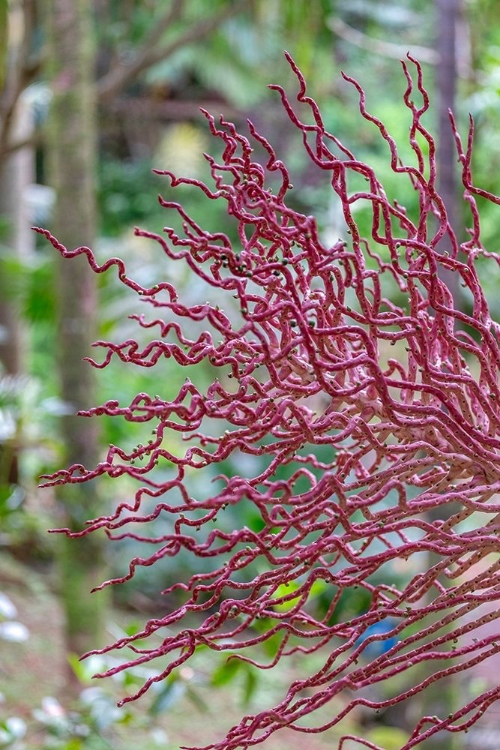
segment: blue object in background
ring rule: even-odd
[[[371,660],[389,651],[392,647],[398,643],[399,639],[394,636],[383,638],[384,635],[390,633],[397,624],[396,620],[391,618],[387,618],[369,626],[363,634],[358,639],[355,644],[356,648],[367,640],[370,636],[381,636],[380,639],[369,643],[362,652],[362,656]]]

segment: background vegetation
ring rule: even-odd
[[[131,426],[105,420],[99,423],[74,418],[74,412],[112,397],[124,402],[140,390],[155,392],[147,372],[137,371],[133,377],[113,365],[98,375],[80,362],[94,338],[124,338],[130,324],[131,302],[109,276],[101,277],[99,289],[84,267],[61,263],[46,243],[36,244],[30,225],[47,225],[67,246],[92,245],[103,258],[118,254],[130,262],[144,281],[158,277],[158,260],[149,246],[132,237],[131,228],[137,224],[156,231],[172,220],[155,200],[159,191],[168,199],[170,187],[150,171],[155,167],[202,179],[206,173],[203,151],[214,152],[199,107],[223,114],[244,129],[247,116],[276,144],[294,172],[296,208],[317,215],[325,238],[343,236],[336,204],[305,162],[268,83],[296,86],[282,54],[285,47],[292,53],[326,115],[328,128],[375,168],[389,192],[412,209],[414,196],[402,193],[396,177],[388,170],[386,149],[374,132],[360,122],[355,94],[338,76],[341,69],[360,80],[368,94],[368,107],[403,141],[408,127],[400,106],[404,82],[399,61],[408,50],[423,62],[428,89],[435,104],[429,130],[439,134],[444,180],[441,189],[458,228],[461,214],[448,139],[446,108],[452,105],[463,128],[471,111],[477,124],[475,160],[476,184],[497,193],[500,153],[496,147],[500,81],[500,17],[496,0],[212,0],[93,0],[0,0],[0,567],[0,747],[87,748],[176,747],[184,743],[207,743],[207,724],[229,723],[228,694],[235,699],[234,711],[251,701],[254,709],[290,678],[290,673],[264,677],[234,661],[214,663],[200,654],[198,669],[177,675],[140,707],[118,711],[113,703],[138,677],[128,673],[121,683],[89,687],[89,677],[100,665],[77,662],[76,656],[122,630],[138,627],[144,612],[161,612],[170,605],[156,596],[179,572],[173,564],[157,572],[147,571],[116,591],[116,600],[87,594],[108,572],[117,575],[134,550],[96,546],[95,540],[68,544],[46,534],[47,528],[63,525],[78,527],[107,504],[106,486],[57,494],[36,490],[38,474],[77,460],[91,466],[107,442],[135,441]],[[367,726],[365,735],[389,750],[402,746],[405,728],[404,717],[385,716],[379,726]],[[224,226],[219,207],[186,190],[183,203],[208,229]],[[489,208],[483,215],[483,241],[490,250],[499,251],[498,212]],[[157,390],[175,393],[183,376],[170,366]],[[500,297],[494,293],[498,279],[485,279],[495,316],[500,318]],[[295,737],[269,740],[268,748],[294,747]],[[332,747],[333,737],[316,737],[308,747]],[[258,522],[243,505],[237,511],[248,526]],[[362,600],[344,602],[355,614],[366,605]],[[326,593],[318,590],[318,607],[325,606]],[[187,272],[175,282],[190,288]],[[208,381],[212,375],[201,368],[196,377]],[[466,747],[486,747],[484,736]]]

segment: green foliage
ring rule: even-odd
[[[237,676],[240,684],[241,703],[243,707],[247,707],[254,696],[260,680],[262,679],[262,674],[258,671],[254,665],[242,660],[235,655],[229,654],[225,661],[215,668],[211,676],[211,684],[215,687],[222,687],[233,683]]]
[[[11,716],[0,721],[0,748],[11,748],[11,750],[21,750],[23,746],[22,740],[26,732],[26,722],[21,717],[15,716]]]
[[[23,309],[25,318],[32,325],[50,326],[52,332],[55,322],[55,258],[49,254],[44,253],[32,258],[19,269],[21,276]]]
[[[19,554],[41,560],[50,557],[52,553],[52,540],[45,531],[51,524],[45,511],[41,507],[35,512],[28,508],[28,500],[33,491],[37,476],[60,459],[59,443],[56,436],[55,423],[58,414],[64,411],[64,405],[56,398],[47,397],[40,382],[33,378],[22,376],[2,376],[0,382],[0,541],[3,546],[17,550]],[[18,484],[9,476],[14,465],[19,475]]]
[[[148,223],[157,224],[164,216],[164,211],[153,198],[155,191],[159,192],[162,187],[162,181],[152,173],[152,163],[149,159],[121,161],[103,157],[99,164],[99,191],[98,196],[100,209],[101,231],[104,236],[117,236],[130,226]]]
[[[286,2],[255,1],[247,14],[229,20],[199,45],[187,45],[153,67],[131,88],[136,93],[160,85],[193,99],[217,95],[223,112],[226,103],[273,125],[273,95],[264,89],[272,69],[274,80],[286,81],[282,50],[287,46],[313,84],[312,92],[326,101],[326,125],[342,139],[352,140],[354,119],[358,114],[356,98],[338,82],[339,65],[364,82],[369,91],[368,108],[387,123],[389,130],[401,143],[408,127],[397,104],[404,82],[395,60],[376,56],[333,36],[328,28],[328,16],[337,14],[354,27],[374,38],[429,45],[433,32],[433,4],[415,0],[376,2],[369,0],[329,0]],[[0,424],[11,432],[0,439],[0,449],[15,437],[26,447],[21,456],[23,481],[30,487],[35,475],[56,464],[59,448],[55,423],[66,407],[55,398],[54,361],[58,344],[55,332],[55,271],[52,257],[39,253],[27,263],[5,254],[2,272],[9,293],[22,301],[23,316],[31,324],[32,348],[29,366],[35,377],[11,389],[5,380],[0,381]],[[152,167],[170,168],[168,148],[121,162],[104,152],[99,163],[99,197],[102,235],[127,246],[124,230],[135,223],[155,231],[173,219],[154,199],[155,191],[171,198],[168,180],[151,174]],[[474,0],[470,4],[473,35],[480,37],[474,49],[476,66],[483,72],[464,109],[471,109],[478,123],[475,158],[476,182],[497,193],[500,158],[495,147],[500,85],[500,28],[497,22],[498,8],[495,0]],[[112,731],[112,724],[131,721],[129,713],[115,714],[112,696],[91,691],[73,713],[47,702],[36,718],[45,729],[45,747],[66,750],[109,747],[108,739],[100,735]],[[111,0],[107,22],[97,24],[101,49],[114,58],[130,59],[158,21],[166,6],[153,0]],[[0,489],[1,543],[14,545],[38,538],[51,523],[39,512],[27,511],[23,490],[5,483]],[[396,197],[416,213],[415,197],[408,185],[387,169],[386,146],[368,125],[356,131],[356,156],[373,164],[389,196]],[[321,218],[323,232],[335,231],[327,184],[310,183],[301,152],[287,135],[282,146],[290,154],[295,175],[306,187],[293,197],[299,207],[312,210]],[[215,689],[238,686],[244,704],[254,699],[259,685],[254,667],[223,654],[206,680]],[[124,313],[129,307],[111,273],[99,278],[103,315],[101,336],[120,338],[129,325]],[[201,711],[204,703],[195,684],[201,675],[174,675],[159,686],[149,710],[150,717],[159,716],[186,696]],[[138,391],[152,391],[149,373],[137,369],[125,382],[112,366],[101,373],[99,402],[114,397],[125,403]],[[207,229],[223,228],[225,218],[219,205],[178,189],[175,196]],[[241,503],[239,508],[227,508],[217,522],[229,530],[242,523],[258,531],[263,521],[248,504]],[[205,0],[185,2],[187,16],[165,31],[166,42],[181,34],[208,11]],[[172,568],[171,560],[153,570],[165,585],[190,574],[193,563],[187,551]],[[367,738],[388,750],[399,748],[407,739],[399,729],[380,727],[367,732]],[[345,618],[346,611],[355,616],[366,609],[369,602],[363,589],[341,597],[334,617]],[[159,589],[151,571],[140,570],[134,581],[119,591],[131,599]],[[13,747],[21,739],[22,727],[14,717],[0,721],[0,747]],[[498,251],[497,213],[480,205],[487,248]],[[131,540],[113,548],[113,574],[123,573],[122,561],[140,553],[141,546]],[[124,443],[125,425],[117,420],[104,420],[103,442]],[[160,371],[164,392],[177,393],[181,374],[166,361]],[[157,277],[160,257],[142,254],[142,247],[136,259],[142,273]],[[333,592],[320,581],[310,605],[326,612]],[[496,318],[500,317],[500,296],[493,294],[499,281],[492,276],[484,281]],[[95,664],[74,662],[72,667],[85,685]],[[145,439],[140,426],[131,431],[127,424],[127,438],[133,442]],[[274,657],[280,637],[265,642],[266,656]],[[211,380],[211,373],[201,367],[189,375],[194,379]],[[0,216],[0,241],[8,235],[9,220]],[[369,216],[358,215],[360,229],[369,235]],[[154,532],[169,533],[168,524],[159,518]],[[229,0],[217,0],[209,5],[212,12],[226,5]],[[230,476],[237,468],[228,462],[222,469]],[[300,585],[299,581],[277,595],[289,594]],[[135,676],[125,672],[123,684],[134,682]],[[276,607],[285,610],[293,605],[293,599]],[[0,15],[6,11],[6,0],[0,0]],[[167,278],[170,270],[165,263],[162,272]],[[129,258],[138,247],[129,245]],[[205,132],[202,124],[190,127]],[[125,543],[136,548],[124,550]]]
[[[11,224],[9,217],[0,214],[0,242],[5,242],[9,236]]]
[[[366,739],[371,742],[386,750],[399,750],[409,739],[409,734],[396,727],[385,726],[381,726],[370,730],[366,734]]]

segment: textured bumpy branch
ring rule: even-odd
[[[239,241],[203,230],[178,203],[162,201],[183,218],[183,234],[166,227],[164,237],[140,230],[135,233],[152,239],[169,260],[188,264],[193,274],[216,292],[218,303],[185,304],[170,282],[159,280],[153,288],[143,288],[116,257],[100,265],[87,247],[69,251],[45,230],[39,230],[65,258],[83,254],[97,274],[116,266],[120,279],[156,311],[152,317],[134,316],[145,332],[156,327],[161,335],[142,348],[134,339],[120,344],[97,342],[107,352],[96,367],[105,367],[112,358],[149,368],[166,357],[184,368],[205,361],[218,375],[203,393],[188,379],[171,402],[141,392],[128,407],[113,399],[83,415],[119,415],[131,422],[146,423],[150,439],[130,452],[113,444],[97,468],[76,465],[45,478],[48,485],[83,482],[106,474],[111,477],[129,476],[141,483],[132,503],[119,503],[112,514],[92,520],[74,537],[104,529],[113,539],[129,537],[155,548],[150,556],[136,557],[122,580],[130,579],[139,566],[147,566],[186,551],[201,559],[203,571],[170,587],[184,602],[170,615],[149,621],[141,633],[124,638],[96,653],[131,647],[136,657],[108,674],[161,657],[163,671],[147,681],[132,699],[190,659],[200,644],[268,668],[292,653],[325,655],[320,669],[307,669],[310,660],[305,655],[303,676],[293,681],[282,701],[269,710],[244,717],[213,750],[248,749],[285,725],[303,733],[338,727],[339,748],[353,738],[349,715],[359,707],[376,713],[425,691],[433,682],[449,678],[463,685],[463,700],[447,715],[421,715],[403,749],[408,750],[438,732],[466,731],[500,695],[500,687],[465,691],[465,681],[456,680],[499,652],[500,328],[491,318],[476,266],[496,273],[500,258],[481,247],[476,195],[500,204],[500,199],[473,186],[471,172],[472,123],[465,149],[452,119],[470,218],[467,241],[458,242],[436,189],[435,143],[422,123],[423,114],[429,109],[419,64],[410,58],[402,67],[408,84],[403,100],[411,115],[411,164],[405,164],[384,125],[367,111],[359,83],[347,78],[358,90],[361,116],[379,130],[390,151],[392,171],[409,180],[420,201],[415,219],[397,202],[388,199],[376,174],[326,130],[316,103],[306,94],[305,80],[289,58],[299,84],[296,105],[279,85],[276,89],[291,122],[303,135],[303,145],[313,164],[327,175],[341,203],[348,241],[323,244],[315,219],[289,207],[290,172],[250,122],[251,137],[267,153],[267,164],[254,160],[251,142],[221,117],[219,124],[205,112],[212,134],[224,145],[221,164],[209,156],[213,186],[165,172],[173,186],[192,184],[212,200],[227,203],[228,220],[237,226]],[[189,480],[229,458],[258,468],[250,476],[219,476],[205,498],[193,497]],[[261,519],[259,529],[216,527],[226,507],[251,502]],[[348,615],[339,601],[355,589],[364,589],[368,603],[364,611]],[[171,533],[156,537],[139,534],[140,525],[159,517],[171,519]],[[271,664],[260,664],[254,647],[272,638],[280,643]],[[470,312],[459,309],[443,279],[456,276]],[[354,211],[361,206],[371,211],[371,237],[361,237]],[[320,615],[313,600],[319,580],[331,595],[328,610]],[[312,726],[315,711],[331,701],[330,714]],[[134,643],[156,634],[160,645],[136,647]],[[376,748],[369,740],[357,738],[362,747]]]

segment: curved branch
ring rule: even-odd
[[[421,62],[436,65],[439,63],[439,55],[432,49],[416,45],[412,45],[409,50],[407,46],[379,40],[371,37],[355,29],[347,24],[338,17],[333,16],[327,20],[327,24],[332,31],[339,37],[352,44],[372,53],[375,53],[383,56],[400,60],[406,58],[408,52]]]
[[[172,20],[174,7],[171,9],[155,28],[141,48],[130,61],[123,62],[108,72],[97,84],[97,94],[100,101],[107,101],[121,91],[124,87],[141,73],[155,64],[169,57],[182,47],[202,39],[228,19],[242,11],[251,5],[252,0],[241,0],[223,8],[212,16],[202,19],[197,23],[187,28],[185,32],[166,45],[158,48],[152,42],[157,42]],[[174,6],[180,10],[180,3],[175,3]]]

